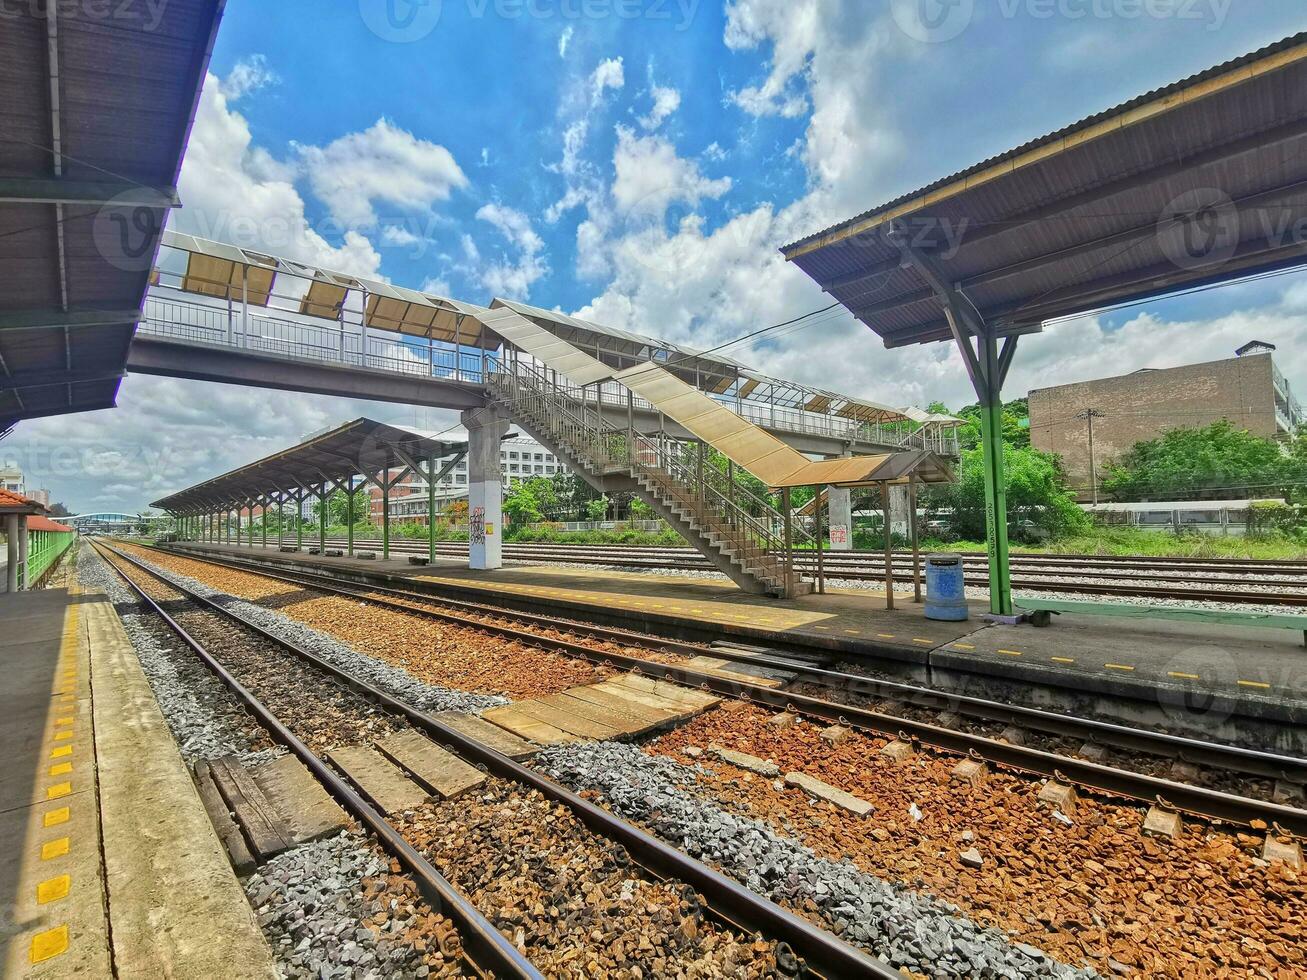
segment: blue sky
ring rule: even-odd
[[[1302,29],[1301,3],[1279,0],[637,0],[345,0],[229,0],[181,182],[183,203],[173,227],[483,303],[500,294],[670,339],[707,347],[825,305],[829,299],[776,253],[781,245],[1022,142]],[[26,425],[0,451],[28,465],[33,480],[83,508],[130,507],[296,441],[307,431],[359,414],[413,422],[411,409],[134,376],[125,381],[117,410]],[[1282,344],[1279,364],[1302,395],[1307,393],[1307,357],[1292,342],[1307,328],[1307,276],[1295,275],[1063,323],[1023,343],[1008,390],[1226,356],[1252,336]],[[805,331],[729,353],[768,371],[898,404],[974,401],[956,353],[944,345],[891,352],[847,317],[833,317]],[[921,12],[941,17],[941,30],[923,33]],[[52,463],[51,442],[70,446],[68,459]],[[453,420],[436,412],[422,421],[438,427]]]

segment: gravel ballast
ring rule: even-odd
[[[645,825],[685,852],[723,870],[752,890],[792,909],[813,909],[840,937],[877,955],[892,966],[933,977],[1026,977],[1089,978],[1098,974],[1057,963],[1032,946],[1010,943],[1000,931],[981,927],[961,916],[955,906],[895,886],[861,871],[849,863],[828,861],[793,839],[779,835],[765,823],[728,812],[692,792],[697,779],[696,770],[664,757],[650,757],[633,745],[610,743],[577,743],[546,749],[535,763],[545,773],[577,791],[597,791],[617,814]]]
[[[496,695],[472,694],[418,681],[405,671],[359,652],[329,635],[300,623],[280,612],[231,596],[196,579],[161,567],[155,563],[138,557],[140,561],[170,581],[212,600],[225,609],[258,626],[307,650],[333,665],[422,710],[436,712],[448,710],[471,713],[478,713],[492,707],[508,703],[508,699]]]
[[[248,766],[283,755],[286,750],[273,744],[262,727],[255,722],[226,687],[153,613],[140,611],[136,596],[88,545],[83,545],[77,556],[77,578],[84,589],[104,592],[117,608],[125,630],[181,754],[189,765],[199,759],[214,759],[234,755]]]
[[[449,921],[414,904],[412,882],[388,875],[389,861],[360,836],[345,831],[334,837],[298,846],[271,859],[245,881],[245,891],[277,960],[280,973],[287,978],[331,978],[343,977],[400,978],[459,975],[458,937]]]

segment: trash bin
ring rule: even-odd
[[[934,554],[927,556],[925,561],[926,597],[924,612],[927,619],[947,621],[962,621],[968,619],[969,615],[965,594],[963,567],[961,556],[957,554]]]

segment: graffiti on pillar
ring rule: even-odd
[[[833,546],[838,545],[842,546],[848,543],[848,526],[843,524],[831,524],[829,531],[830,541]]]
[[[486,531],[485,512],[483,507],[475,507],[469,515],[469,533],[470,543],[473,545],[486,543]]]

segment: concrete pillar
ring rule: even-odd
[[[910,513],[909,490],[908,485],[890,485],[890,512],[891,530],[906,540],[910,537]]]
[[[5,525],[7,544],[6,591],[12,594],[18,592],[18,579],[19,557],[18,551],[19,541],[19,523],[21,519],[19,515],[11,514],[5,516]]]
[[[468,472],[470,540],[469,567],[473,569],[496,569],[502,567],[502,468],[500,458],[500,444],[509,427],[508,419],[498,408],[488,407],[463,411],[460,418],[469,436]]]
[[[851,490],[846,488],[836,488],[832,487],[827,489],[830,543],[832,552],[850,550],[853,546],[853,529],[851,499]]]

